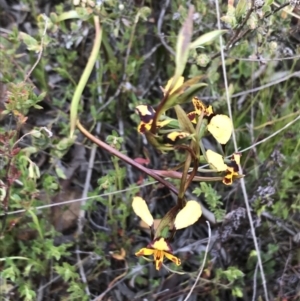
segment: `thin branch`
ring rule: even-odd
[[[84,269],[81,258],[80,257],[78,243],[76,247],[76,252],[77,262],[81,278],[83,284],[85,284],[85,291],[87,295],[89,298],[90,299],[91,294],[89,289],[87,280]]]
[[[245,35],[240,33],[248,20],[250,16],[254,10],[254,0],[251,0],[251,6],[246,15],[244,19],[238,28],[235,32],[234,36],[230,39],[225,48],[228,49],[229,47],[233,45],[240,39]],[[219,15],[218,19],[220,17]],[[221,29],[221,27],[218,28]]]
[[[199,280],[204,268],[206,261],[209,249],[211,237],[211,230],[210,225],[208,221],[206,221],[206,222],[208,226],[208,242],[207,244],[205,253],[202,265],[199,271],[195,281],[191,289],[188,294],[184,300],[184,301],[188,301]]]
[[[256,299],[257,283],[257,276],[258,268],[258,264],[257,262],[255,269],[253,277],[253,292],[252,301],[255,301]]]
[[[266,282],[260,251],[258,244],[258,241],[256,235],[252,217],[251,213],[251,209],[249,203],[245,182],[243,177],[240,181],[243,194],[247,212],[251,232],[253,239],[254,244],[257,255],[258,263],[260,270],[262,280],[262,284],[264,289],[265,300],[267,301],[269,300],[268,296],[268,292]],[[229,95],[227,76],[223,44],[222,38],[220,36],[220,44],[222,64],[224,82],[226,93],[226,97],[228,109],[229,116],[231,120],[233,120],[231,107],[230,100],[230,93]],[[220,14],[219,5],[218,0],[216,0],[216,10],[218,22],[218,29],[221,29]],[[238,152],[237,142],[234,130],[233,131],[232,138],[233,140],[235,152]],[[243,173],[241,167],[240,168],[240,172]],[[252,7],[253,5],[253,0],[252,1]]]
[[[282,5],[277,7],[274,11],[270,12],[269,14],[264,17],[267,18],[274,14],[280,10],[284,8],[285,8],[285,7],[290,5],[290,4],[289,0],[287,3],[282,4]]]
[[[162,26],[165,13],[167,8],[168,8],[170,1],[171,0],[166,0],[165,5],[162,7],[158,21],[157,28],[158,33],[158,37],[159,37],[161,42],[168,51],[174,56],[176,55],[175,51],[168,45],[164,38],[164,34],[161,31]]]
[[[262,61],[266,62],[281,61],[288,60],[299,59],[300,57],[300,55],[290,56],[286,57],[274,58],[264,58],[258,59],[249,57],[247,58],[238,57],[227,55],[225,54],[226,57],[231,59],[243,61],[258,62],[262,62]]]
[[[123,193],[136,189],[136,187],[131,187],[122,190],[118,190],[101,194],[84,198],[75,199],[61,202],[44,205],[33,207],[36,210],[40,210],[54,207],[56,206],[67,205],[72,203],[84,201],[99,198],[106,197],[110,195],[120,194]],[[6,215],[12,215],[26,212],[28,210],[26,209],[22,209],[18,210],[12,211],[6,213]],[[146,183],[142,185],[139,185],[140,188],[152,185],[157,184],[157,181],[151,181],[153,182]],[[2,213],[1,215],[0,213],[0,217],[5,216],[5,213]]]
[[[26,82],[30,76],[33,71],[36,67],[40,61],[42,57],[43,51],[44,41],[44,37],[45,37],[48,25],[48,19],[45,14],[42,14],[42,16],[45,21],[45,25],[43,33],[41,39],[41,43],[40,47],[41,47],[39,52],[38,57],[36,61],[25,77],[24,82]]]
[[[300,71],[298,71],[292,73],[277,80],[275,80],[271,82],[266,84],[249,90],[237,93],[232,95],[231,98],[239,97],[244,95],[253,93],[278,84],[287,80],[293,77],[300,77]]]

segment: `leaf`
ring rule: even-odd
[[[28,50],[30,51],[34,51],[39,52],[41,49],[41,45],[39,45],[39,44],[36,39],[35,39],[26,33],[22,32],[20,32],[19,35],[20,39],[26,44]]]
[[[175,93],[170,96],[165,103],[159,113],[161,114],[176,105],[184,103],[188,101],[202,88],[208,85],[204,83],[192,84],[191,86],[187,80],[182,86],[184,91],[179,95]]]
[[[191,134],[194,134],[195,132],[195,130],[192,124],[185,111],[178,105],[174,106],[175,110],[178,120],[181,130],[182,130]]]
[[[217,30],[209,32],[205,34],[204,34],[198,38],[193,42],[190,45],[190,49],[194,49],[199,47],[205,44],[209,44],[210,43],[214,40],[220,36],[224,33],[228,31],[226,30]]]
[[[245,0],[239,0],[239,1],[236,7],[235,14],[236,18],[239,19],[246,13],[247,7],[247,2],[249,1]]]
[[[158,136],[153,134],[149,131],[147,131],[144,133],[146,137],[148,142],[153,146],[159,150],[164,151],[169,151],[174,149],[174,147],[173,146],[165,145],[165,144],[162,139],[162,138]]]
[[[174,101],[174,105],[179,104],[185,103],[186,102],[190,100],[199,90],[208,85],[205,83],[200,83],[195,85],[194,85],[190,87],[183,93]]]
[[[178,205],[175,206],[169,210],[161,220],[155,232],[154,239],[154,240],[161,237],[167,238],[169,234],[170,226],[172,229],[174,221],[177,214],[180,210],[181,209]]]
[[[41,239],[43,239],[44,238],[42,230],[40,226],[40,224],[37,216],[32,210],[28,210],[29,215],[30,214],[35,225]]]
[[[194,6],[190,6],[189,9],[188,15],[182,27],[179,32],[177,39],[176,52],[176,59],[175,57],[176,67],[175,74],[173,82],[177,82],[177,80],[182,74],[184,70],[188,57],[190,46],[190,42],[192,37],[193,31],[193,18]]]
[[[67,179],[67,177],[64,172],[60,167],[56,166],[55,165],[55,169],[57,176],[61,179]]]
[[[142,165],[147,165],[145,166],[149,165],[150,161],[147,157],[146,159],[144,158],[138,157],[134,159],[134,161]]]
[[[172,94],[169,94],[168,97],[162,107],[156,112],[157,118],[157,120],[160,120],[160,117],[164,112],[178,104],[183,103],[177,101],[178,97],[182,95],[187,90],[192,86],[199,82],[200,81],[207,77],[202,75],[200,76],[194,77],[187,81],[186,81],[179,87],[174,91],[172,89],[172,83],[168,90],[172,91]],[[203,86],[207,84],[199,84]],[[195,93],[199,90],[195,89]],[[173,79],[174,81],[174,76]]]

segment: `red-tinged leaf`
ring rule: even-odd
[[[146,158],[137,157],[139,158],[135,158],[134,161],[142,165],[146,165],[147,166],[150,162],[150,160],[148,158],[144,159]]]
[[[15,156],[20,152],[21,148],[16,148],[11,151],[11,156]]]

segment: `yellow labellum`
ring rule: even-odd
[[[132,206],[135,213],[138,216],[150,227],[152,226],[154,221],[152,216],[146,203],[145,200],[138,196],[133,198]]]
[[[174,222],[174,225],[177,230],[180,229],[185,228],[193,224],[199,219],[202,214],[202,209],[200,205],[197,201],[193,200],[187,202],[185,206],[177,215]]]
[[[230,138],[233,130],[233,125],[231,119],[226,115],[224,115],[220,114],[213,117],[207,127],[208,130],[213,136],[220,144],[226,144]]]
[[[158,270],[161,268],[164,258],[165,257],[176,264],[178,267],[181,263],[181,260],[175,256],[171,253],[171,249],[165,239],[161,237],[162,238],[160,238],[149,245],[150,247],[140,249],[139,251],[134,254],[137,256],[146,256],[153,255],[156,268]]]
[[[212,167],[218,171],[226,171],[228,167],[227,166],[224,162],[222,155],[219,154],[209,149],[206,152],[207,159],[209,164],[213,166]]]

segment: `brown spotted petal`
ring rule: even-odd
[[[226,185],[230,185],[232,184],[234,179],[240,176],[239,171],[239,166],[241,154],[240,153],[236,153],[232,156],[231,161],[227,166],[226,174],[225,175],[223,179],[223,183]]]

